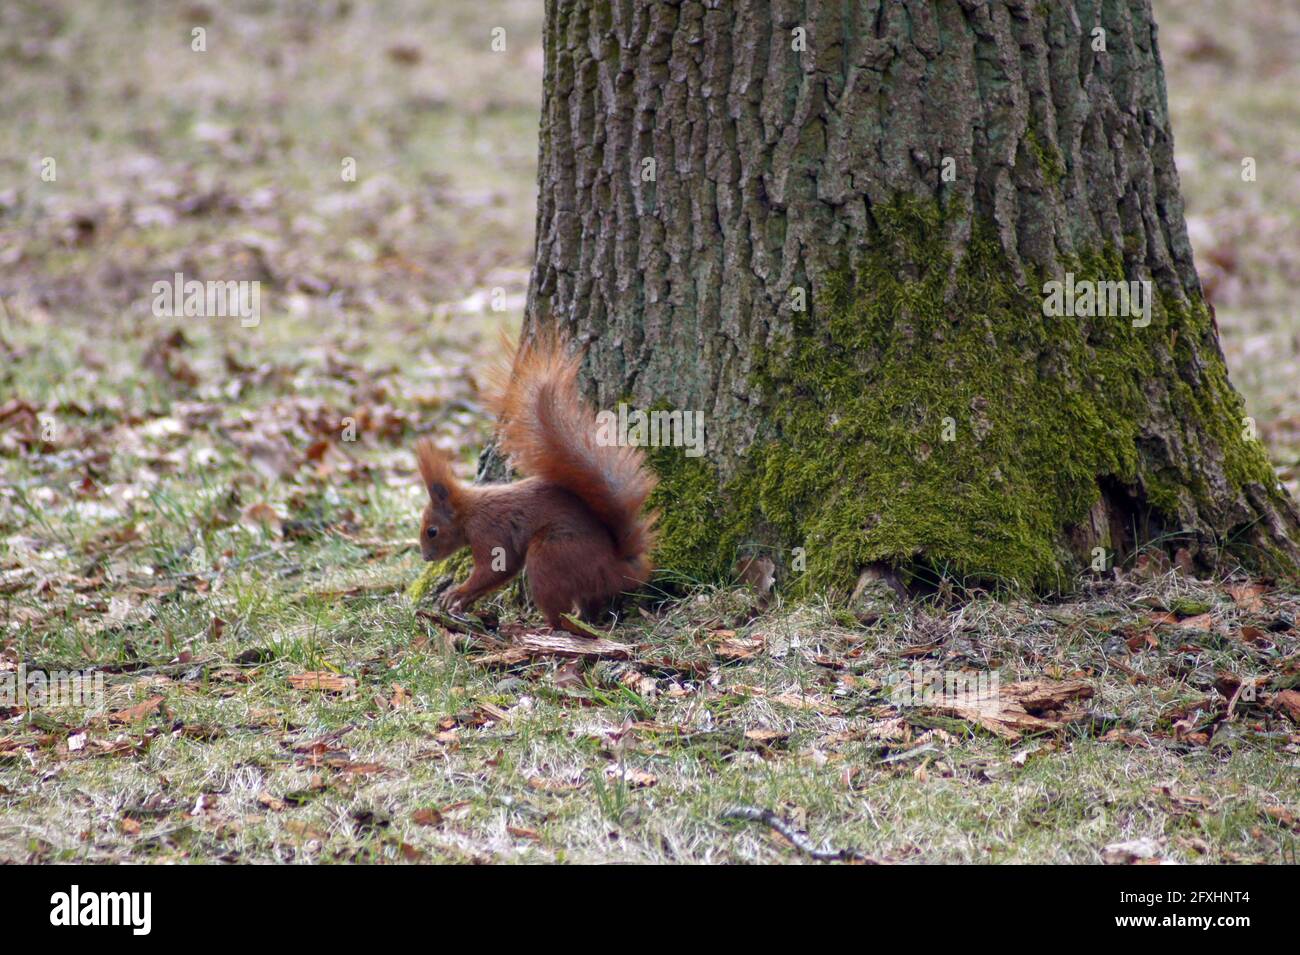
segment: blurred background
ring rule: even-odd
[[[66,424],[62,442],[102,448],[105,478],[122,443],[152,448],[144,464],[163,472],[227,456],[253,462],[266,478],[300,467],[293,450],[331,433],[348,413],[363,415],[367,462],[339,458],[336,469],[382,477],[409,466],[403,446],[412,426],[433,426],[447,447],[477,443],[483,424],[473,398],[474,368],[499,326],[518,319],[531,258],[541,61],[539,0],[229,0],[219,3],[130,0],[6,0],[0,7],[0,300],[0,405],[11,401],[11,414],[0,418],[0,457],[35,442],[42,409]],[[1300,8],[1294,0],[1155,0],[1187,213],[1199,271],[1215,307],[1232,376],[1293,493],[1300,477],[1300,329],[1293,290],[1300,282]],[[192,278],[262,280],[264,318],[255,330],[218,320],[163,321],[150,314],[151,283],[179,271]],[[178,399],[205,410],[168,416],[182,433],[218,416],[198,450],[140,424]],[[1242,182],[1241,159],[1255,157],[1258,181]],[[40,179],[43,158],[55,159],[55,181]],[[356,161],[356,182],[340,175],[348,157]],[[231,416],[240,406],[257,409],[256,420]],[[504,29],[505,50],[492,49],[495,28]],[[331,450],[313,462],[328,471]]]

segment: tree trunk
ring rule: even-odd
[[[525,328],[553,321],[585,347],[589,388],[599,407],[680,408],[704,413],[707,454],[660,447],[650,455],[663,480],[661,565],[698,578],[726,575],[739,557],[763,552],[807,588],[845,587],[868,565],[1049,589],[1066,588],[1080,571],[1106,569],[1146,548],[1207,568],[1294,570],[1299,523],[1230,384],[1186,234],[1155,27],[1148,0],[853,0],[814,2],[547,0],[535,263]],[[1119,281],[1153,283],[1148,325],[1133,300],[1048,315],[1050,283]]]

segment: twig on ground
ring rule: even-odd
[[[416,616],[430,621],[453,633],[481,641],[490,648],[504,646],[503,642],[490,634],[481,624],[476,626],[476,621],[470,618],[462,618],[454,617],[443,611],[429,611],[420,609],[415,611]]]
[[[604,639],[607,635],[605,632],[598,630],[589,625],[573,614],[562,614],[562,617],[585,636],[598,640]]]
[[[212,581],[222,575],[238,569],[242,567],[281,553],[279,549],[274,548],[258,552],[246,557],[232,559],[226,566],[206,571],[190,571],[171,574],[158,575],[157,579],[165,581],[198,580]]]
[[[1111,656],[1105,656],[1104,658],[1107,664],[1119,670],[1123,673],[1133,678],[1136,683],[1143,684],[1147,684],[1151,682],[1151,678]]]
[[[774,830],[798,850],[818,861],[866,861],[867,857],[857,849],[847,848],[835,850],[818,849],[802,834],[797,831],[772,811],[757,807],[736,805],[724,810],[720,818],[724,820],[733,820],[762,823]]]

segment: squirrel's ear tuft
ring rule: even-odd
[[[416,441],[415,449],[420,472],[425,485],[429,486],[438,478],[440,469],[438,460],[440,456],[438,451],[429,438],[421,438]]]
[[[444,502],[449,499],[455,484],[455,479],[448,456],[436,447],[428,437],[418,440],[415,447],[419,468],[423,481],[431,496]]]

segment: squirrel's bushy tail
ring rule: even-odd
[[[643,515],[642,510],[657,481],[639,448],[600,443],[597,439],[598,424],[593,409],[582,399],[577,382],[580,357],[569,354],[563,340],[549,333],[541,333],[517,351],[511,369],[498,372],[489,402],[500,420],[501,448],[521,473],[555,483],[582,499],[613,536],[619,556],[629,562],[631,572],[643,582],[649,571],[648,554],[654,543],[655,514]]]

